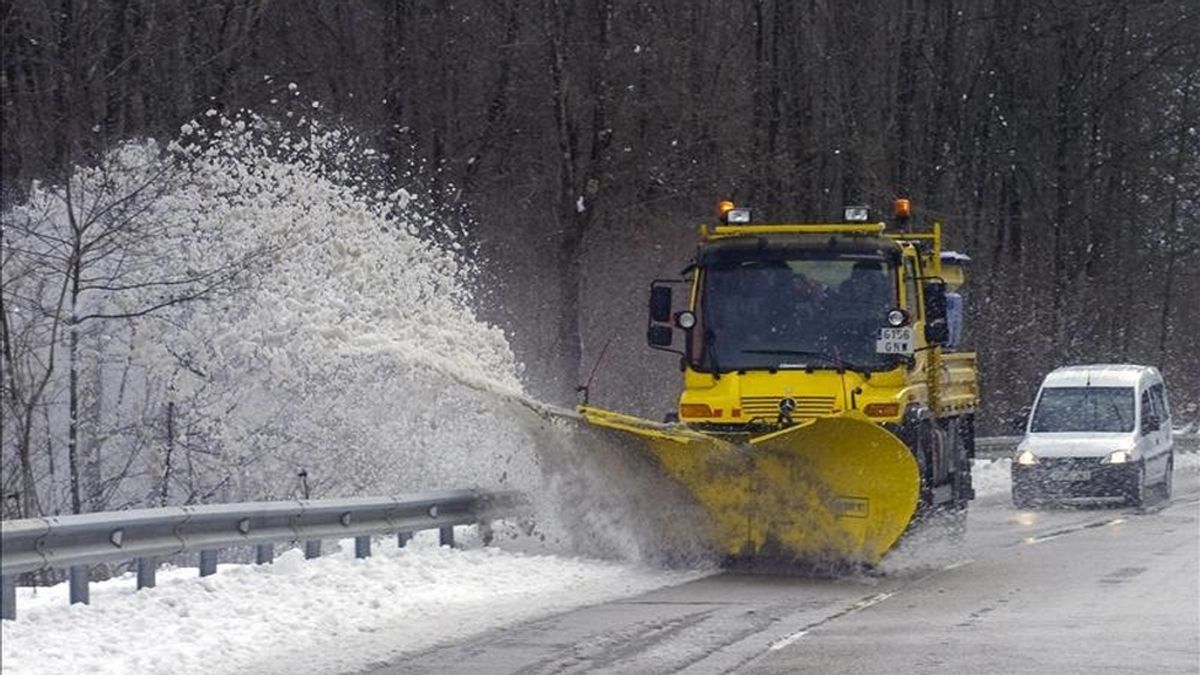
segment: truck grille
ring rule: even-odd
[[[768,396],[762,397],[751,397],[741,397],[741,408],[743,417],[756,418],[763,418],[773,421],[777,419],[779,414],[779,404],[783,397]],[[791,415],[793,419],[811,418],[830,415],[834,409],[836,401],[835,397],[799,397],[791,397],[796,403],[796,408]]]

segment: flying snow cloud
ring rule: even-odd
[[[419,197],[405,190],[379,188],[377,156],[346,130],[309,118],[272,120],[246,111],[232,117],[214,111],[182,126],[180,137],[164,147],[152,141],[127,142],[94,168],[77,171],[72,190],[36,185],[27,202],[5,213],[6,222],[37,216],[48,228],[67,229],[66,204],[80,213],[102,213],[112,204],[137,203],[126,219],[106,225],[125,238],[121,254],[93,261],[92,271],[113,281],[81,295],[79,303],[94,320],[78,325],[91,432],[105,441],[88,446],[100,455],[98,481],[117,486],[109,503],[139,505],[400,493],[454,486],[514,489],[532,496],[531,516],[506,534],[527,544],[628,559],[698,554],[704,538],[693,528],[687,504],[655,481],[655,472],[616,442],[528,399],[521,389],[521,371],[502,331],[476,317],[468,282],[477,265],[420,206]],[[61,409],[42,431],[62,437]],[[185,301],[168,302],[179,287],[195,290]],[[122,264],[127,258],[140,261],[133,271]]]

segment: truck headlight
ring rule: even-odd
[[[1029,449],[1023,449],[1018,451],[1015,460],[1016,463],[1022,465],[1034,465],[1038,463],[1038,458]]]
[[[1132,452],[1129,450],[1118,450],[1110,453],[1104,457],[1101,461],[1102,464],[1120,464],[1132,461]]]
[[[843,212],[843,218],[845,222],[859,222],[866,223],[870,218],[870,209],[866,206],[845,206]]]

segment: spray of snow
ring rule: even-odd
[[[137,222],[158,223],[157,236],[130,238],[126,247],[148,262],[144,272],[234,270],[227,285],[198,301],[173,305],[134,320],[107,323],[82,337],[102,385],[93,390],[109,457],[133,456],[146,476],[162,476],[173,463],[168,501],[224,501],[401,493],[463,485],[518,490],[534,497],[529,516],[501,533],[503,540],[528,549],[577,552],[628,560],[695,559],[704,547],[696,513],[621,439],[584,428],[572,415],[531,401],[521,389],[521,370],[501,330],[478,320],[469,288],[479,269],[453,227],[426,216],[419,197],[381,178],[381,159],[347,130],[327,125],[299,115],[275,121],[245,111],[231,117],[214,110],[181,127],[181,137],[163,147],[151,141],[127,142],[94,168],[76,171],[73,194],[118,202],[146,184],[154,187],[137,193]],[[52,225],[64,223],[62,189],[36,185],[28,202],[5,214],[6,219],[38,216]],[[157,291],[152,285],[142,294],[87,293],[81,301],[91,313],[146,307]],[[175,455],[161,442],[165,403],[174,404]],[[129,478],[122,485],[125,503],[139,503],[154,486]],[[145,375],[127,387],[130,364]],[[99,262],[97,272],[126,273]]]

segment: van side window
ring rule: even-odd
[[[1150,389],[1152,401],[1156,408],[1158,418],[1164,425],[1168,424],[1170,417],[1169,411],[1165,397],[1165,390],[1163,384],[1156,384]]]
[[[1140,431],[1141,435],[1145,435],[1158,428],[1148,424],[1149,418],[1153,417],[1157,417],[1157,413],[1153,404],[1152,405],[1149,389],[1142,392],[1140,402],[1141,418],[1141,424]]]

